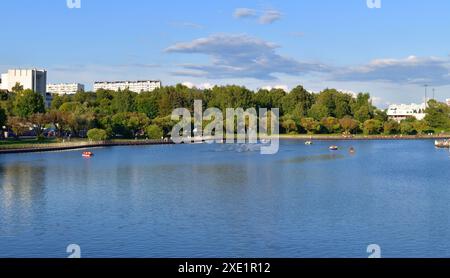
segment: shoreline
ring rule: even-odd
[[[304,140],[327,141],[362,141],[391,140],[395,141],[400,140],[439,140],[450,139],[450,135],[371,135],[367,136],[363,135],[354,135],[350,136],[336,135],[280,135],[280,139],[297,140]]]
[[[139,146],[162,145],[170,145],[175,144],[171,141],[163,140],[125,140],[121,141],[87,142],[71,142],[61,143],[37,144],[25,147],[17,148],[0,148],[0,154],[9,154],[30,153],[47,152],[73,150],[78,150],[92,148],[123,146]],[[424,135],[398,136],[387,136],[379,135],[369,136],[359,135],[353,136],[331,135],[280,135],[280,140],[294,140],[305,141],[309,140],[320,141],[371,141],[382,140],[386,141],[390,140],[394,141],[407,140],[437,140],[450,139],[450,135],[432,136]],[[265,139],[270,139],[270,137],[265,137]]]
[[[158,145],[170,145],[174,143],[170,141],[158,140],[129,140],[127,141],[115,141],[93,142],[74,142],[43,144],[37,144],[33,146],[18,148],[0,148],[0,154],[10,154],[27,153],[50,152],[56,151],[77,150],[85,149],[90,148],[109,147],[122,146],[135,146]]]

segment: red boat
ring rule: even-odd
[[[84,152],[83,151],[82,156],[85,157],[89,158],[94,156],[95,155],[91,152]]]

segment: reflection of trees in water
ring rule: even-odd
[[[0,165],[0,206],[1,210],[0,215],[3,224],[0,229],[4,229],[7,227],[18,227],[29,223],[34,214],[39,212],[45,204],[45,192],[46,168],[41,166],[37,166],[25,163],[15,163],[11,164],[4,164]]]

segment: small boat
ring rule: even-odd
[[[450,140],[436,140],[435,142],[435,146],[439,148],[450,148]]]
[[[350,154],[354,154],[356,151],[354,147],[351,147],[349,150],[349,152]]]
[[[311,141],[307,141],[306,140],[305,145],[313,145],[313,142]]]
[[[83,152],[82,155],[83,157],[88,158],[92,157],[95,155],[91,152]]]
[[[332,146],[331,147],[330,145],[329,150],[334,151],[340,150],[339,149],[339,147],[334,145]]]

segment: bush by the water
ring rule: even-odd
[[[106,131],[102,129],[92,129],[88,131],[87,135],[89,139],[89,140],[94,141],[102,141],[107,140],[108,136]]]
[[[163,136],[163,131],[159,126],[155,125],[151,125],[146,128],[146,134],[149,139],[161,139]]]

